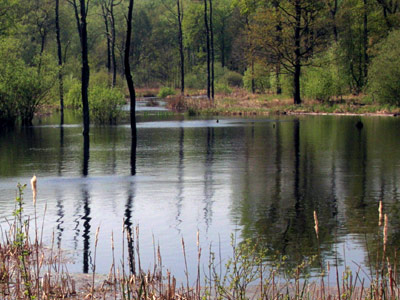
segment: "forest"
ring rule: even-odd
[[[129,95],[124,74],[132,74],[135,89],[157,89],[162,96],[175,93],[183,95],[204,94],[211,100],[218,94],[228,95],[238,88],[249,93],[283,95],[290,97],[293,104],[298,105],[305,99],[312,99],[322,103],[353,96],[361,98],[363,104],[373,103],[398,107],[400,103],[400,48],[400,15],[399,0],[150,0],[123,1],[119,0],[0,0],[0,127],[17,124],[28,125],[45,107],[63,110],[65,107],[90,111],[92,121],[100,123],[112,123],[117,120],[120,107]],[[131,30],[130,47],[126,53],[128,29]],[[129,4],[132,4],[132,21],[128,23]],[[82,101],[83,90],[86,90],[88,101]],[[82,64],[86,65],[86,76],[82,71]],[[125,71],[129,62],[130,72]]]

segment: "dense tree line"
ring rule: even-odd
[[[324,101],[350,94],[368,94],[367,100],[399,105],[399,51],[398,47],[400,19],[400,0],[150,0],[136,0],[133,6],[129,55],[133,80],[138,87],[167,87],[180,88],[183,95],[188,88],[208,90],[208,98],[213,98],[215,92],[229,93],[234,86],[243,86],[252,92],[271,92],[291,95],[295,104],[300,104],[305,97]],[[52,103],[63,110],[64,106],[80,108],[93,114],[93,121],[115,122],[118,112],[117,106],[124,101],[125,88],[127,18],[131,2],[126,0],[0,0],[0,125],[13,124],[19,120],[23,124],[30,124],[41,103]],[[87,87],[87,95],[81,91],[82,84]],[[103,115],[104,106],[110,114]]]

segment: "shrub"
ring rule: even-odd
[[[65,101],[65,105],[68,107],[72,108],[77,109],[81,108],[82,103],[81,99],[81,84],[79,80],[75,79],[71,79],[67,81],[68,83],[68,88],[66,88]]]
[[[108,123],[113,124],[116,122],[121,113],[121,106],[125,103],[124,96],[118,88],[110,88],[103,85],[93,85],[89,89],[89,106],[91,117],[95,123],[104,124]],[[81,83],[77,80],[74,79],[65,98],[65,104],[69,107],[80,110],[82,109],[81,92]]]
[[[35,58],[32,64],[28,66],[20,57],[18,42],[11,39],[5,39],[0,44],[0,57],[3,62],[0,67],[0,125],[11,125],[19,118],[23,125],[30,125],[38,106],[44,102],[56,79],[56,67],[52,59],[45,55],[39,58]]]
[[[215,86],[215,91],[216,93],[225,94],[230,94],[232,93],[232,89],[227,85],[222,83],[217,83]]]
[[[223,68],[220,63],[216,63],[214,67],[214,77],[215,87],[218,83],[233,86],[241,86],[242,82],[241,75],[226,68]],[[207,83],[207,68],[206,64],[205,64],[194,67],[191,73],[186,74],[185,79],[185,83],[186,87],[194,89],[206,89]]]
[[[228,86],[235,87],[242,87],[243,85],[243,77],[242,75],[238,73],[233,71],[227,70],[223,76],[220,81],[222,81],[228,85]]]
[[[157,96],[160,98],[165,98],[170,95],[174,95],[175,94],[175,90],[173,88],[169,87],[162,87],[159,92]]]
[[[123,94],[119,90],[115,88],[114,89],[102,86],[94,85],[89,91],[89,105],[94,122],[102,124],[115,124],[121,113],[122,112],[121,107],[125,103]]]
[[[340,54],[336,47],[332,47],[322,55],[315,58],[312,63],[312,66],[305,68],[301,79],[302,89],[302,95],[306,97],[321,101],[322,102],[328,101],[333,97],[337,97],[343,95],[347,86],[346,81],[346,77],[341,69],[341,66],[339,62],[340,58]]]
[[[270,75],[269,70],[265,67],[259,64],[255,64],[254,67],[254,73],[251,68],[246,70],[244,75],[243,78],[243,84],[245,88],[249,91],[252,91],[252,80],[254,80],[254,87],[256,92],[264,92],[270,88],[271,87],[270,80]]]
[[[400,44],[400,31],[397,30],[390,33],[384,41],[377,45],[378,54],[372,61],[369,71],[368,86],[368,90],[378,102],[383,103],[400,106],[400,49],[398,45]]]

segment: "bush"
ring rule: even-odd
[[[0,67],[0,125],[9,125],[14,123],[19,118],[23,125],[30,125],[38,106],[44,102],[56,79],[57,69],[52,58],[45,55],[35,58],[32,64],[28,66],[19,56],[18,44],[15,40],[5,39],[0,45],[0,57],[3,62]]]
[[[238,73],[233,71],[227,70],[223,76],[220,81],[221,81],[227,84],[228,86],[233,87],[242,87],[243,85],[243,77],[242,75]]]
[[[114,89],[102,86],[96,85],[89,89],[89,105],[91,114],[94,122],[101,124],[115,124],[117,120],[122,113],[121,106],[125,104],[124,97],[122,93],[118,89],[114,88]]]
[[[245,88],[249,91],[252,91],[252,80],[254,80],[254,87],[256,92],[260,92],[262,93],[269,89],[271,87],[270,80],[270,75],[269,70],[265,67],[259,64],[255,64],[254,67],[254,74],[251,69],[251,68],[246,70],[245,73],[243,77],[243,84]]]
[[[302,93],[303,96],[323,102],[328,101],[333,97],[337,97],[343,95],[347,86],[346,81],[346,76],[344,76],[339,63],[338,51],[336,51],[336,47],[333,47],[321,56],[314,58],[312,66],[305,68],[301,79]]]
[[[381,103],[385,103],[393,105],[400,106],[400,46],[399,48],[400,40],[400,31],[397,30],[390,33],[384,41],[377,45],[378,55],[372,60],[369,71],[368,84],[368,90],[377,101]]]
[[[216,93],[225,94],[230,94],[232,93],[232,89],[227,85],[222,83],[217,83],[215,86],[215,91]]]
[[[80,109],[82,105],[81,90],[81,83],[78,79],[72,78],[66,81],[67,85],[65,88],[66,92],[65,97],[65,106],[75,109]]]
[[[124,96],[118,88],[110,88],[103,85],[96,85],[92,84],[89,89],[89,106],[91,117],[95,123],[104,124],[115,124],[121,113],[121,106],[125,104]],[[81,83],[77,80],[74,79],[65,98],[65,104],[69,107],[80,110],[82,109],[81,92]]]
[[[159,92],[157,96],[160,98],[165,98],[170,95],[174,95],[175,94],[175,90],[173,88],[169,87],[162,87]]]
[[[216,63],[214,67],[214,78],[215,86],[218,84],[223,84],[231,86],[241,86],[242,82],[241,81],[241,75],[226,68],[223,68],[220,63]],[[194,67],[191,73],[186,74],[185,79],[185,83],[186,87],[194,89],[206,89],[207,83],[207,64]]]

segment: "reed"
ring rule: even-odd
[[[319,241],[321,235],[317,213],[314,212],[314,227],[317,240],[318,256],[306,258],[304,262],[288,271],[285,257],[277,256],[273,262],[266,262],[266,250],[252,240],[237,241],[235,235],[231,236],[232,256],[224,262],[220,253],[213,253],[210,245],[208,266],[202,270],[201,259],[200,232],[197,232],[196,244],[198,249],[196,274],[192,274],[195,281],[191,283],[185,241],[181,240],[186,280],[179,285],[171,272],[163,269],[160,246],[154,246],[154,269],[146,271],[142,269],[139,242],[139,226],[135,229],[136,237],[123,221],[123,247],[131,247],[126,258],[123,252],[120,266],[116,265],[114,254],[114,234],[111,235],[111,249],[113,257],[109,275],[106,279],[96,272],[96,257],[100,226],[95,234],[93,273],[77,285],[74,275],[69,274],[63,262],[61,248],[55,249],[54,232],[50,249],[46,252],[43,245],[37,241],[39,232],[35,216],[34,241],[29,240],[29,227],[31,220],[23,215],[24,206],[23,197],[25,186],[19,184],[13,221],[7,221],[8,229],[1,228],[0,259],[0,300],[27,299],[151,299],[156,300],[189,299],[301,299],[341,299],[346,300],[355,299],[400,299],[400,290],[398,284],[397,263],[388,256],[390,239],[389,232],[389,218],[383,212],[381,203],[378,210],[379,220],[384,221],[377,229],[378,234],[382,235],[382,256],[375,278],[371,278],[368,286],[360,274],[367,273],[360,268],[355,272],[348,269],[340,275],[336,266],[337,287],[324,285],[325,271],[322,262]],[[317,258],[321,262],[321,278],[312,281],[306,276],[307,270]],[[36,205],[37,186],[32,183],[34,206]],[[125,265],[129,266],[129,273],[125,269]],[[328,274],[331,266],[327,263]]]

